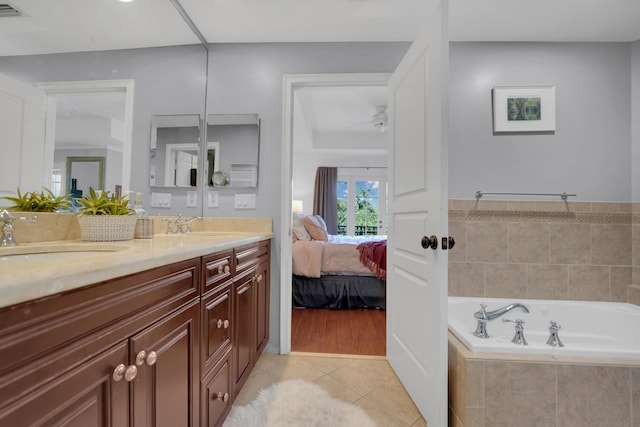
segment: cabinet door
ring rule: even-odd
[[[198,426],[199,410],[199,344],[199,302],[193,303],[153,324],[130,339],[130,358],[138,367],[138,373],[133,383],[133,419],[135,427]]]
[[[258,267],[255,277],[255,288],[254,292],[256,299],[256,316],[255,321],[256,339],[254,348],[256,353],[254,358],[254,362],[264,349],[269,339],[269,309],[270,297],[269,274],[269,260],[265,259]]]
[[[234,283],[234,317],[235,321],[233,325],[234,339],[232,344],[234,353],[233,364],[233,377],[235,386],[234,393],[239,390],[248,376],[252,362],[252,355],[254,351],[253,330],[254,309],[253,284],[254,279],[253,270],[250,273],[243,276]]]
[[[231,324],[233,320],[231,317],[232,309],[231,304],[232,296],[231,298],[232,287],[230,282],[228,285],[202,299],[202,316],[203,338],[201,351],[202,355],[203,373],[207,371],[216,361],[224,351],[226,347],[231,346]]]
[[[207,373],[202,382],[201,393],[202,400],[201,405],[202,410],[201,427],[214,427],[222,425],[226,416],[231,409],[232,401],[231,395],[232,391],[230,361],[231,353],[228,347],[223,356],[210,372]]]
[[[127,342],[126,340],[62,374],[58,378],[33,387],[32,392],[0,410],[0,426],[58,426],[79,427],[96,426],[125,427],[129,425],[129,383],[124,379],[114,380],[113,375],[114,369],[121,364],[125,365],[128,359]],[[32,366],[36,370],[39,363],[35,362]]]

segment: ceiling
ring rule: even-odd
[[[174,8],[172,1],[179,2],[208,43],[275,42],[409,41],[416,38],[426,17],[433,8],[434,0],[137,0],[127,3],[115,0],[0,0],[0,4],[7,3],[19,10],[23,16],[0,18],[0,56],[120,49],[191,44],[201,42]],[[592,41],[625,42],[640,40],[640,0],[449,0],[449,28],[451,41]],[[365,130],[355,125],[372,119],[377,105],[381,104],[380,95],[374,91],[366,94],[346,88],[342,91],[320,91],[302,96],[301,103],[304,108],[314,108],[306,113],[309,123],[324,123],[326,118],[336,127]],[[350,115],[337,109],[336,105],[349,106]]]
[[[425,17],[431,9],[435,0],[178,0],[209,43],[244,42],[329,42],[352,41],[410,41],[415,38]],[[170,0],[134,0],[128,4],[116,0],[0,0],[13,6],[23,13],[22,17],[0,17],[0,56],[192,44],[200,42],[176,11]],[[626,42],[640,39],[640,0],[449,0],[450,24],[450,39],[454,41],[603,41]]]

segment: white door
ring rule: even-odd
[[[44,164],[45,96],[43,91],[31,85],[4,75],[0,73],[0,197],[15,195],[18,186],[22,193],[30,191],[41,191],[44,180],[43,174]],[[51,164],[47,169],[51,173]]]
[[[442,249],[442,237],[447,235],[447,98],[448,41],[446,35],[447,10],[445,0],[438,7],[427,23],[427,32],[414,42],[391,79],[389,87],[389,226],[387,260],[387,358],[430,427],[446,427],[448,414],[447,390],[447,252]],[[424,249],[421,244],[422,236],[437,236],[438,249]]]

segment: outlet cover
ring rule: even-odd
[[[255,209],[256,205],[256,193],[250,194],[235,194],[235,203],[234,205],[235,209]]]
[[[208,200],[207,204],[208,208],[218,208],[219,206],[219,195],[217,191],[209,191],[208,194]]]
[[[198,196],[196,191],[188,191],[187,193],[187,197],[186,206],[189,207],[197,207],[197,204]]]
[[[171,208],[171,193],[155,193],[155,192],[151,194],[151,207],[162,208]]]

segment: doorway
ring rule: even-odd
[[[359,174],[368,175],[374,170],[377,176],[386,175],[386,136],[378,121],[381,107],[386,107],[388,74],[327,74],[323,75],[285,75],[285,129],[284,134],[282,195],[283,215],[281,277],[281,352],[285,354],[298,350],[292,347],[292,338],[302,335],[305,339],[304,349],[309,352],[341,353],[335,349],[339,341],[360,342],[360,350],[346,350],[346,352],[356,351],[362,354],[373,351],[370,344],[375,341],[381,342],[384,350],[385,312],[373,309],[357,310],[338,310],[292,309],[292,206],[304,214],[311,214],[313,206],[313,177],[318,166],[332,166],[352,177]],[[328,120],[331,124],[325,125],[318,124],[322,120]],[[352,110],[348,113],[342,109],[350,105]],[[301,333],[301,320],[307,322]]]

